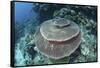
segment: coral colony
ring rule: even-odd
[[[79,28],[77,24],[76,23],[66,19],[62,18],[57,18],[59,19],[54,19],[48,20],[43,23],[40,28],[40,32],[38,33],[36,39],[37,37],[36,45],[40,52],[41,53],[46,56],[54,59],[60,59],[66,57],[64,56],[68,56],[76,50],[81,42],[81,33]]]

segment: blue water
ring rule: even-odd
[[[38,14],[31,9],[35,7],[33,4],[34,3],[27,3],[23,2],[25,3],[21,2],[15,2],[15,19],[16,23],[24,23],[26,21],[24,20],[31,19],[36,19],[37,15]]]
[[[16,2],[14,3],[15,5],[14,9],[15,7],[14,12],[15,10],[15,27],[16,25],[15,29],[16,33],[15,37],[17,37],[16,40],[19,41],[17,40],[21,41],[19,43],[15,43],[15,49],[16,47],[15,52],[15,65],[18,65],[16,64],[20,65],[24,65],[25,63],[25,61],[23,56],[23,52],[22,48],[26,45],[24,43],[26,42],[23,40],[19,40],[24,36],[26,36],[26,33],[24,32],[28,32],[28,29],[29,31],[32,27],[30,26],[30,29],[28,24],[25,28],[24,24],[30,23],[31,26],[32,25],[36,23],[36,21],[39,21],[37,20],[38,14],[38,13],[34,11],[35,6],[36,7],[33,3],[21,2]],[[34,27],[36,26],[32,26]]]

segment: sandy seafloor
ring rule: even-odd
[[[70,64],[74,63],[89,62],[96,62],[97,60],[97,7],[95,6],[90,6],[72,5],[50,4],[38,3],[34,3],[20,2],[16,2],[15,5],[15,24],[15,47],[14,52],[15,50],[14,56],[15,54],[14,59],[15,63],[13,64],[16,66],[21,66],[34,65],[38,65],[55,64],[63,64],[61,63]],[[69,56],[64,58],[68,59],[63,61],[64,62],[59,62],[59,63],[54,60],[55,61],[52,61],[47,57],[41,54],[37,49],[35,43],[34,45],[34,40],[36,31],[38,31],[41,24],[42,23],[47,20],[55,18],[59,17],[63,18],[68,19],[75,22],[79,27],[81,31],[82,35],[82,41],[80,45],[76,51]]]

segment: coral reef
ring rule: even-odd
[[[68,5],[60,5],[60,8],[59,5],[53,4],[52,6],[49,4],[42,4],[36,3],[38,4],[32,4],[36,6],[33,10],[38,13],[39,17],[35,20],[32,19],[26,20],[24,24],[16,24],[15,29],[16,33],[15,35],[16,39],[15,46],[15,66],[21,66],[30,65],[34,65],[51,64],[55,64],[66,63],[70,63],[87,62],[96,62],[97,60],[97,7],[93,6],[84,6]],[[73,52],[70,56],[62,58],[63,59],[56,60],[49,58],[48,57],[41,54],[35,44],[36,39],[35,38],[36,34],[35,36],[36,31],[38,31],[41,23],[46,20],[53,18],[63,18],[68,19],[77,23],[80,29],[82,36],[82,42],[76,51]]]

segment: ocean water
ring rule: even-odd
[[[34,24],[35,21],[39,21],[37,19],[38,15],[39,14],[32,9],[35,8],[34,4],[30,3],[25,3],[21,2],[20,4],[20,2],[16,2],[15,5],[15,32],[16,30],[15,38],[16,40],[15,49],[16,47],[15,52],[15,60],[16,64],[22,65],[25,64],[25,60],[24,59],[22,51],[21,53],[22,48],[26,45],[23,37],[28,35],[28,33],[31,33],[27,30],[30,29],[31,29],[32,25],[31,28],[29,24],[29,27],[27,24],[31,23],[31,26],[33,23],[34,26],[32,27],[36,26]],[[37,24],[36,22],[35,24]],[[26,27],[27,25],[27,29]],[[34,33],[34,30],[33,31]]]
[[[15,61],[14,65],[17,66],[37,65],[53,64],[57,64],[58,61],[52,61],[47,57],[43,55],[38,51],[34,42],[35,42],[35,33],[38,31],[41,24],[42,23],[47,20],[55,18],[59,18],[59,17],[71,20],[77,23],[80,28],[82,35],[82,42],[78,49],[72,54],[66,58],[68,59],[62,62],[64,63],[72,63],[89,62],[96,62],[97,60],[97,7],[95,6],[89,6],[71,5],[53,4],[37,3],[19,2],[14,2],[15,8],[14,6],[15,20],[15,46],[14,61]],[[60,62],[61,65],[63,63],[61,62]],[[59,60],[62,61],[63,59]]]
[[[23,3],[16,2],[15,5],[15,10],[14,8],[15,12],[15,24],[22,24],[26,23],[26,21],[30,20],[34,20],[35,21],[38,15],[38,13],[32,10],[35,8],[34,4],[30,3],[25,3],[21,2]]]

